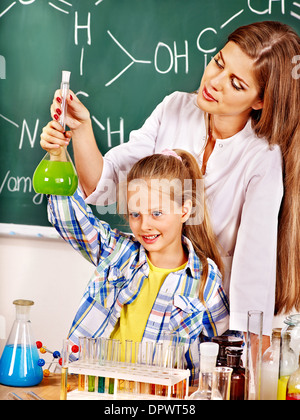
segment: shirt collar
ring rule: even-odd
[[[202,269],[202,265],[200,260],[195,251],[193,246],[191,242],[187,237],[183,236],[182,237],[182,242],[188,252],[188,261],[186,267],[186,271],[189,270],[189,274],[194,278],[196,278],[196,279],[201,277]]]

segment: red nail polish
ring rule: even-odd
[[[61,111],[58,107],[56,110],[56,111],[58,115],[61,115]]]
[[[59,97],[57,97],[56,100],[58,103],[61,103],[61,98]]]
[[[73,98],[71,94],[70,95],[70,100],[73,100]]]
[[[54,114],[54,117],[57,121],[59,118],[60,117],[56,114]]]

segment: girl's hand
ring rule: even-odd
[[[67,110],[65,123],[73,132],[81,126],[81,125],[90,120],[90,114],[88,110],[81,102],[70,89],[67,99]],[[57,90],[54,95],[53,103],[50,108],[51,116],[55,121],[59,121],[61,113],[61,101],[62,103],[61,94],[61,90]]]
[[[54,120],[49,122],[43,129],[42,131],[40,143],[41,147],[48,152],[55,155],[58,152],[60,152],[60,148],[68,145],[70,141],[72,135],[70,131],[65,132],[62,126],[58,122]]]

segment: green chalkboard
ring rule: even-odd
[[[121,142],[127,141],[131,130],[139,128],[147,117],[164,96],[176,90],[193,91],[198,87],[205,65],[217,49],[222,47],[228,34],[241,25],[260,20],[279,20],[289,24],[299,31],[300,23],[300,3],[289,0],[126,0],[1,0],[0,5],[0,223],[48,226],[46,211],[46,198],[35,194],[32,187],[32,176],[35,168],[45,153],[40,147],[39,141],[42,128],[50,119],[49,109],[55,89],[59,87],[62,69],[71,71],[71,87],[91,112],[95,134],[100,150],[104,153]],[[102,215],[113,225],[119,225],[119,219],[110,215]]]

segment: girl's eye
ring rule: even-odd
[[[160,217],[162,214],[162,212],[160,211],[155,211],[151,214],[155,217]]]
[[[129,216],[132,218],[138,218],[139,217],[139,213],[137,212],[130,212]]]

